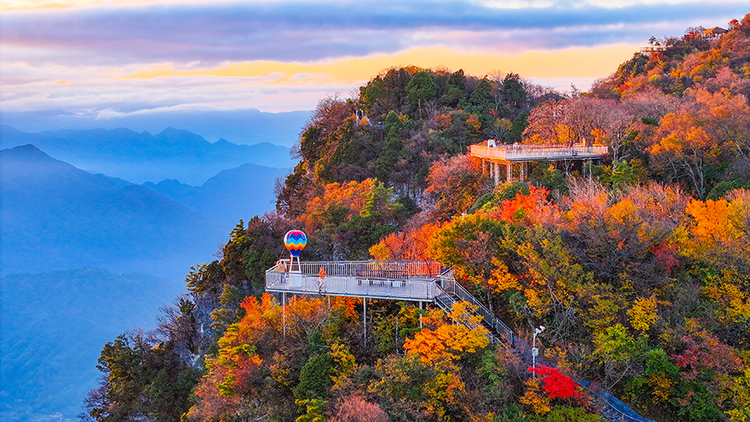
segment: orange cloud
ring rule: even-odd
[[[353,83],[371,79],[378,72],[389,67],[410,64],[427,68],[446,67],[453,70],[461,68],[468,74],[481,76],[494,71],[515,72],[526,78],[599,78],[608,76],[618,65],[629,58],[637,50],[637,46],[621,44],[587,48],[571,48],[553,51],[530,51],[515,55],[477,52],[463,53],[444,47],[414,48],[393,54],[379,54],[361,57],[339,59],[315,63],[264,61],[229,63],[222,67],[186,70],[175,69],[171,64],[154,69],[135,72],[117,79],[149,79],[165,77],[180,77],[201,76],[247,78],[260,78],[257,82],[250,83],[299,84]]]

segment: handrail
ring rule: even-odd
[[[489,325],[492,329],[490,333],[491,339],[504,338],[514,347],[522,352],[521,359],[527,363],[531,358],[531,349],[523,339],[516,340],[513,331],[453,277],[451,268],[442,272],[442,266],[434,261],[363,261],[307,262],[301,263],[298,271],[288,273],[290,260],[282,259],[276,265],[266,271],[266,288],[278,292],[298,292],[337,295],[413,300],[434,300],[442,309],[449,310],[459,299],[476,306],[475,314],[482,317],[482,323]],[[643,422],[654,422],[639,415],[604,389],[594,388],[588,381],[577,381],[593,396],[597,397],[610,413],[615,413],[616,420],[604,414],[602,416],[614,421]],[[537,363],[549,364],[538,358]],[[466,324],[466,320],[456,322]]]
[[[551,158],[563,156],[570,158],[588,158],[596,156],[602,156],[608,154],[608,146],[568,145],[534,144],[510,145],[502,145],[495,147],[489,147],[482,144],[470,145],[470,153],[475,156],[501,159],[512,160],[522,160],[525,158]]]
[[[426,260],[382,261],[303,261],[298,264],[294,262],[294,268],[290,268],[290,259],[280,259],[274,267],[270,268],[267,272],[272,271],[286,272],[291,269],[295,272],[311,275],[319,275],[323,270],[326,275],[353,276],[367,275],[375,278],[381,273],[384,277],[398,275],[398,278],[421,277],[433,277],[442,273],[442,265],[436,261]]]
[[[477,306],[477,312],[490,327],[500,336],[506,338],[509,343],[513,345],[514,339],[514,332],[503,322],[498,318],[480,301],[476,298],[466,289],[452,276],[446,276],[451,272],[449,270],[439,276],[440,281],[437,286],[446,292],[454,294],[463,300]]]
[[[594,388],[594,383],[583,380],[577,380],[577,383],[584,387],[585,390],[590,394],[598,398],[602,404],[607,406],[610,411],[617,413],[615,421],[618,422],[655,422],[655,421],[645,418],[632,410],[625,404],[603,388]]]
[[[295,272],[283,272],[272,268],[266,272],[266,282],[265,287],[267,291],[279,293],[304,294],[359,297],[365,297],[383,299],[424,301],[433,301],[437,291],[437,287],[431,277],[414,277],[410,278],[361,276],[317,274],[306,274]]]
[[[435,302],[442,308],[449,313],[452,309],[452,305],[459,302],[451,296],[448,292],[438,285],[436,284],[437,289],[439,293],[435,297]],[[459,321],[455,321],[466,326],[470,329],[474,329],[477,325],[481,325],[481,321],[476,324],[470,325],[464,320]],[[494,340],[495,336],[491,331],[489,334],[491,340]]]

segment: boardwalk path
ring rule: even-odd
[[[532,363],[531,347],[522,339],[517,338],[512,330],[460,284],[455,279],[451,271],[445,269],[436,261],[349,261],[296,263],[291,272],[289,260],[280,260],[277,265],[266,271],[266,291],[285,294],[305,294],[399,300],[423,302],[431,302],[449,311],[454,303],[464,300],[476,306],[476,314],[482,316],[482,323],[490,330],[493,341],[502,341],[509,345],[524,366],[530,367]],[[598,405],[600,416],[612,422],[654,422],[639,415],[611,394],[594,383],[581,380],[577,381]],[[538,357],[537,363],[554,366]]]

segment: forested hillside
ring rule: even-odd
[[[730,22],[729,33],[714,36],[695,27],[682,37],[657,40],[587,92],[564,95],[529,84],[515,74],[475,77],[451,71],[407,67],[386,70],[362,87],[356,99],[325,98],[302,131],[297,150],[299,165],[277,190],[277,212],[238,223],[218,260],[193,267],[186,278],[188,292],[164,315],[160,330],[154,333],[124,334],[103,348],[99,368],[109,377],[86,399],[89,420],[286,421],[425,421],[448,420],[523,421],[599,421],[596,406],[571,379],[589,380],[619,396],[641,414],[658,421],[743,421],[750,417],[750,183],[750,17]],[[310,238],[302,260],[391,259],[434,259],[452,269],[459,280],[524,338],[530,341],[536,327],[547,327],[537,338],[543,360],[557,367],[537,369],[534,379],[508,344],[490,344],[483,330],[454,323],[468,318],[466,307],[456,306],[451,313],[383,300],[368,302],[366,316],[358,298],[297,298],[287,304],[284,323],[278,299],[263,292],[264,271],[285,255],[282,237],[289,228],[303,229]],[[609,158],[588,168],[547,161],[532,166],[529,181],[493,185],[478,162],[466,155],[468,145],[492,138],[505,143],[600,144],[609,146]]]

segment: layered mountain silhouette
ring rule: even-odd
[[[210,261],[237,222],[273,209],[275,179],[285,176],[288,170],[239,162],[249,157],[265,162],[277,152],[277,162],[289,154],[286,148],[271,146],[240,146],[222,140],[212,144],[187,131],[168,130],[156,136],[120,130],[74,131],[58,131],[53,136],[20,132],[4,126],[2,145],[35,141],[81,162],[88,160],[109,175],[95,174],[53,157],[31,143],[0,150],[0,317],[3,323],[0,347],[4,351],[0,369],[0,420],[37,421],[70,420],[81,410],[83,397],[97,382],[96,360],[104,344],[129,328],[154,328],[159,306],[169,302],[184,289],[183,279],[192,264]],[[170,177],[157,183],[136,184],[124,177],[130,171],[143,177],[152,166]],[[197,187],[178,181],[177,175],[200,171],[202,181]],[[207,168],[229,166],[209,175]]]
[[[288,170],[261,166],[247,163],[232,169],[223,170],[199,187],[190,186],[173,179],[162,181],[156,184],[148,182],[142,185],[161,194],[203,215],[232,226],[242,219],[246,221],[254,215],[260,215],[274,208],[275,204],[274,185],[276,179],[286,177]]]
[[[182,273],[198,259],[211,255],[226,233],[227,225],[202,215],[158,193],[144,187],[110,179],[102,175],[94,175],[51,157],[31,144],[0,151],[2,191],[2,272],[39,272],[78,267],[102,267],[116,271],[167,272],[171,275]]]
[[[200,134],[207,139],[213,140],[223,138],[228,139],[235,143],[250,145],[266,142],[290,148],[298,140],[300,130],[309,119],[311,111],[300,111],[269,113],[251,109],[239,110],[162,110],[158,112],[108,115],[95,112],[87,114],[73,113],[59,109],[30,111],[2,111],[2,122],[19,130],[36,132],[52,130],[69,129],[79,130],[128,128],[140,133],[144,131],[156,133],[167,127],[176,127]]]
[[[124,179],[134,183],[155,182],[173,178],[192,185],[200,185],[220,171],[249,163],[271,167],[290,168],[294,165],[287,147],[266,143],[251,145],[238,145],[223,139],[213,143],[189,131],[168,128],[155,136],[146,131],[140,133],[127,129],[62,130],[37,133],[22,132],[6,125],[0,125],[1,147],[6,148],[28,144],[32,144],[54,157],[87,171]]]

